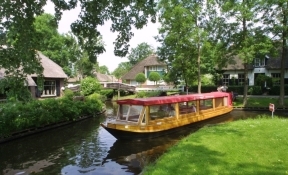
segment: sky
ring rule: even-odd
[[[98,61],[100,66],[106,65],[110,72],[112,72],[117,68],[119,63],[128,61],[127,57],[118,57],[114,55],[114,47],[113,43],[116,39],[117,33],[112,33],[110,30],[111,22],[109,21],[102,26],[99,26],[98,29],[102,35],[105,46],[106,52],[98,56],[97,62]],[[137,47],[138,44],[145,42],[150,45],[156,49],[159,44],[155,41],[154,36],[158,35],[158,31],[159,23],[148,23],[142,30],[132,29],[132,32],[134,32],[134,37],[130,41],[130,47],[129,49]],[[74,9],[70,11],[64,11],[60,23],[59,21],[58,32],[62,34],[67,33],[71,31],[70,24],[78,19],[78,15],[81,9],[79,6]],[[54,7],[53,2],[49,1],[44,8],[46,14],[47,13],[54,14]]]

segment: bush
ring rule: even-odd
[[[261,86],[249,86],[248,89],[248,95],[262,95],[263,94]]]
[[[28,103],[16,102],[3,104],[0,109],[0,138],[2,138],[10,135],[14,132],[25,130],[25,129],[41,127],[46,125],[60,122],[71,121],[75,120],[82,116],[90,115],[94,115],[102,110],[103,104],[100,99],[101,99],[101,95],[97,94],[93,94],[84,101],[74,101],[69,98],[49,99],[41,100],[34,100]]]
[[[81,85],[81,94],[85,96],[87,96],[96,92],[100,92],[101,88],[101,85],[95,78],[91,77],[88,77],[84,78],[81,82],[80,87]]]
[[[158,96],[163,92],[161,91],[139,91],[141,92],[137,92],[136,96],[137,98],[152,97]]]
[[[115,92],[112,90],[102,90],[101,89],[100,94],[106,96],[107,99],[112,99],[114,95],[113,93]]]
[[[156,82],[156,85],[157,83],[161,78],[160,74],[157,72],[150,72],[148,79],[151,81]]]
[[[146,78],[144,74],[142,73],[138,73],[135,78],[136,82],[140,83],[141,84],[145,82],[146,80]]]

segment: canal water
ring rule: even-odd
[[[227,122],[256,116],[260,112],[252,112],[234,111],[228,114],[198,123],[194,125],[185,128],[173,134],[144,141],[118,141],[101,127],[100,123],[113,118],[116,112],[117,105],[107,102],[107,111],[105,115],[94,117],[72,124],[59,128],[47,131],[5,143],[0,144],[0,174],[7,175],[27,175],[31,174],[44,175],[119,175],[123,175],[140,174],[142,170],[148,163],[152,163],[172,145],[185,136],[196,131],[205,125],[209,125],[223,122]]]

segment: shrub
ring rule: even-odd
[[[89,77],[87,77],[82,80],[80,86],[81,84],[81,91],[82,95],[87,96],[96,92],[99,92],[101,89],[101,85],[95,78]]]
[[[146,80],[146,78],[144,74],[142,73],[138,73],[135,78],[136,82],[140,83],[141,84],[145,82]]]
[[[153,81],[155,83],[156,81],[156,85],[157,83],[161,78],[160,74],[157,72],[150,72],[148,79],[151,81]]]
[[[113,95],[114,91],[109,89],[110,90],[102,90],[101,89],[100,94],[106,96],[106,98],[111,99],[112,99],[114,94]]]
[[[72,121],[82,116],[90,115],[94,115],[102,110],[103,104],[100,99],[103,98],[98,94],[93,94],[84,101],[74,101],[69,98],[50,99],[40,100],[34,100],[30,102],[25,103],[21,102],[9,102],[2,105],[0,109],[0,138],[2,138],[10,135],[14,132],[20,131],[31,128],[35,128],[49,124],[52,124],[65,121]]]

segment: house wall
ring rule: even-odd
[[[149,81],[148,78],[150,73],[153,72],[157,72],[161,75],[159,76],[163,76],[165,72],[166,66],[146,66],[144,69],[144,73],[146,78],[147,78],[146,82],[143,84],[148,85],[155,85],[155,82],[153,81]],[[157,84],[162,85],[166,85],[166,83],[165,82],[160,80],[161,81],[157,82]],[[150,70],[150,67],[157,67],[156,69],[152,70]]]
[[[33,93],[36,98],[55,97],[63,96],[62,88],[62,86],[64,90],[64,86],[65,87],[64,83],[64,78],[44,78],[44,82],[47,81],[53,81],[53,88],[45,88],[44,86],[44,89],[40,91],[37,86],[34,91],[34,92],[30,89],[32,95],[33,97]],[[33,77],[33,79],[37,84],[37,78],[35,77]]]
[[[271,73],[280,73],[280,70],[268,70],[265,68],[254,68],[253,70],[249,70],[248,73],[249,85],[254,85],[254,75],[258,73],[265,73],[266,76],[271,76]],[[233,76],[235,78],[238,79],[238,74],[244,74],[244,70],[228,70],[230,71],[225,71],[224,74],[229,74],[229,77],[231,80]],[[288,70],[285,70],[284,78],[288,78]]]

